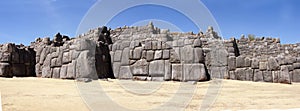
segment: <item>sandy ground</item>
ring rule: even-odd
[[[249,82],[223,80],[204,82],[199,82],[195,84],[191,82],[184,83],[176,82],[154,82],[132,81],[123,81],[117,80],[101,81],[101,80],[88,83],[77,82],[70,80],[49,79],[41,78],[0,78],[0,87],[3,111],[48,111],[77,111],[98,110],[175,110],[183,109],[188,111],[193,110],[197,110],[209,108],[208,110],[239,110],[268,109],[279,109],[284,110],[289,109],[300,108],[300,84],[294,84],[290,85],[282,84]]]

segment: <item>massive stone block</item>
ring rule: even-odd
[[[293,72],[293,76],[292,79],[293,77],[292,82],[300,82],[300,69],[295,69]]]
[[[234,56],[229,56],[228,59],[228,70],[231,71],[235,70],[236,68],[236,57]]]
[[[251,68],[254,69],[259,69],[259,60],[255,58],[252,59]]]
[[[163,53],[163,51],[161,50],[157,50],[156,52],[155,50],[154,59],[155,60],[157,60],[162,59]]]
[[[164,80],[168,81],[172,79],[172,69],[170,68],[172,68],[171,65],[170,61],[169,60],[165,60],[164,62],[165,68]]]
[[[154,54],[155,52],[151,50],[149,50],[148,52],[147,50],[146,57],[147,61],[153,61],[154,59]]]
[[[211,67],[211,73],[210,71],[211,78],[219,79],[223,79],[224,77],[224,75],[228,75],[228,68],[226,66],[222,67],[218,67],[214,66],[215,67]]]
[[[133,75],[132,74],[129,66],[121,66],[120,69],[119,75],[119,79],[132,79]]]
[[[245,71],[246,79],[248,81],[253,81],[254,75],[254,70],[249,68],[248,67]]]
[[[52,74],[52,78],[60,78],[60,68],[53,68]]]
[[[181,64],[172,64],[172,80],[178,81],[182,81],[183,79],[183,65]]]
[[[207,80],[207,78],[204,66],[203,64],[184,64],[183,69],[184,69],[183,73],[184,71],[183,81],[203,81]]]
[[[278,77],[280,73],[280,71],[272,71],[273,83],[278,83],[278,79],[280,79]]]
[[[204,54],[202,48],[194,48],[194,55],[195,53],[194,58],[194,63],[204,63],[205,59],[204,58]]]
[[[91,50],[96,48],[95,46],[94,48],[90,48],[92,49],[87,51],[82,51],[79,56],[79,57],[76,62],[76,78],[87,78],[97,80],[98,78],[98,77],[95,64],[95,52],[91,52],[94,50]]]
[[[135,61],[135,64],[131,65],[130,68],[133,75],[134,76],[148,76],[149,68],[149,63],[146,61],[148,60],[142,59],[140,61],[139,59],[136,63]]]
[[[241,68],[245,66],[245,57],[243,56],[238,56],[236,59],[236,66],[237,68]]]
[[[268,70],[273,71],[279,70],[279,66],[280,67],[276,59],[272,57],[271,57],[269,58],[268,59]]]
[[[9,63],[0,63],[0,77],[9,77],[13,76],[11,72],[11,67]]]
[[[273,78],[272,73],[271,71],[263,71],[263,76],[264,82],[273,82]]]
[[[69,65],[62,65],[61,69],[60,70],[60,76],[58,76],[62,79],[66,79],[67,78],[67,74],[68,68],[67,70],[68,66]]]
[[[291,82],[288,68],[287,66],[281,66],[280,73],[278,77],[279,77],[279,78],[278,82],[281,83],[290,84]]]
[[[164,60],[158,60],[150,62],[149,67],[149,75],[152,77],[164,77],[165,71]]]
[[[75,79],[76,77],[76,60],[73,60],[72,62],[68,64],[67,73],[67,77],[65,78],[70,79]]]
[[[122,57],[121,61],[121,65],[124,66],[131,64],[130,63],[129,59],[130,53],[130,49],[129,48],[125,48],[122,53],[122,54],[121,58]]]
[[[181,61],[184,63],[193,63],[194,61],[194,51],[192,46],[190,45],[186,45],[188,46],[184,46],[184,47],[180,49]]]
[[[117,50],[114,55],[113,58],[114,58],[114,62],[120,62],[122,57],[122,50]]]
[[[255,69],[254,72],[254,79],[252,79],[256,82],[263,82],[263,75],[262,71],[258,70],[260,69]]]
[[[235,72],[237,80],[247,81],[246,80],[246,68],[237,68]]]
[[[119,62],[114,62],[113,65],[113,70],[115,78],[119,78],[120,73],[119,75],[119,73],[121,65],[121,63]]]
[[[267,70],[268,64],[267,62],[259,62],[259,68],[262,72],[263,71]]]
[[[170,57],[170,50],[163,50],[163,54],[162,59],[169,59]]]
[[[135,48],[133,52],[133,56],[132,59],[136,60],[141,59],[142,51],[142,47],[138,47],[136,48]]]

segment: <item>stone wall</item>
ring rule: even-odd
[[[93,79],[104,78],[133,79],[139,80],[162,81],[204,81],[212,79],[227,79],[247,81],[264,82],[285,83],[300,82],[300,44],[280,44],[280,39],[270,38],[249,38],[241,37],[241,39],[232,38],[229,40],[222,40],[211,26],[205,33],[201,32],[194,34],[193,32],[183,33],[171,32],[166,29],[160,29],[149,23],[148,25],[137,27],[126,27],[105,31],[103,27],[94,29],[71,39],[58,33],[51,41],[50,38],[39,38],[28,47],[20,46],[9,44],[1,45],[0,66],[0,75],[5,77],[18,76],[33,76],[51,78],[71,79],[82,78],[89,78]],[[113,44],[109,44],[106,39],[110,38]],[[20,72],[27,72],[21,74]]]
[[[7,44],[0,45],[0,76],[3,77],[11,77],[15,76],[22,77],[35,76],[34,65],[35,67],[35,52],[32,48],[26,47],[22,45],[17,45],[9,43]]]

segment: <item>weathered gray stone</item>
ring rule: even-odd
[[[151,41],[147,41],[144,46],[144,49],[147,50],[151,50],[152,48],[152,42]]]
[[[68,64],[67,73],[67,77],[65,78],[70,79],[75,79],[76,77],[76,60],[72,60],[72,62]]]
[[[69,65],[62,65],[61,69],[60,70],[60,78],[62,79],[66,79],[67,77],[67,72],[68,68],[67,70],[68,66]]]
[[[234,54],[235,53],[235,49],[233,47],[229,47],[228,49],[228,53],[233,53]]]
[[[236,68],[241,68],[245,66],[245,57],[243,56],[239,56],[237,57],[236,58]]]
[[[170,52],[170,62],[173,63],[180,63],[180,58],[179,53],[176,53],[176,51],[171,49]]]
[[[122,50],[126,48],[128,48],[129,50],[130,44],[132,42],[128,41],[122,41],[122,43],[120,45],[120,49]]]
[[[53,68],[52,77],[53,78],[58,78],[56,79],[60,78],[60,68]]]
[[[192,63],[194,62],[194,51],[192,46],[190,45],[186,45],[188,46],[185,46],[182,48],[180,50],[181,59],[182,63],[187,63],[185,64]]]
[[[153,61],[154,59],[154,54],[155,52],[151,50],[147,51],[147,56],[146,57],[147,61]]]
[[[45,78],[51,78],[52,77],[51,70],[50,66],[46,67],[43,67],[42,70],[42,77]]]
[[[137,60],[139,61],[135,62],[135,64],[131,65],[130,68],[133,75],[134,76],[148,76],[149,68],[149,64],[146,59],[140,59],[142,60]]]
[[[228,53],[226,49],[222,48],[212,48],[214,49],[210,50],[211,57],[209,58],[211,63],[209,63],[213,66],[223,67],[228,65],[228,60],[227,62],[228,57]]]
[[[293,65],[285,65],[287,66],[289,71],[293,71],[294,70]]]
[[[132,74],[129,66],[121,66],[120,69],[119,75],[119,79],[132,79],[133,75]]]
[[[121,63],[119,62],[114,62],[113,64],[113,68],[114,76],[115,78],[119,78],[119,74]]]
[[[252,60],[248,57],[245,58],[245,63],[244,67],[251,67],[251,64]]]
[[[235,72],[237,80],[247,81],[246,80],[246,68],[237,68]]]
[[[63,53],[63,57],[62,61],[63,59],[63,64],[66,64],[71,62],[72,60],[72,59],[69,52],[65,52]]]
[[[157,49],[160,50],[162,49],[162,42],[161,41],[157,41]]]
[[[157,50],[157,47],[158,43],[157,42],[159,41],[152,41],[152,50]]]
[[[163,51],[161,50],[157,50],[156,52],[155,50],[154,60],[157,60],[162,59],[163,53]]]
[[[194,48],[194,63],[204,63],[205,59],[204,58],[204,54],[202,48]]]
[[[181,64],[172,64],[172,80],[178,81],[182,81],[183,79],[183,65]]]
[[[273,82],[273,78],[272,73],[271,71],[263,71],[263,76],[264,82]]]
[[[218,79],[223,79],[224,77],[224,75],[229,75],[227,74],[228,72],[228,68],[226,67],[219,67],[213,66],[215,67],[211,67],[211,73],[210,71],[211,78]]]
[[[125,48],[122,53],[122,54],[121,58],[122,57],[121,61],[121,65],[124,66],[131,64],[130,63],[129,59],[130,53],[130,49],[129,48]]]
[[[285,60],[286,60],[287,64],[291,65],[292,64],[297,62],[295,61],[297,61],[295,57],[289,56],[287,56]]]
[[[191,39],[185,39],[184,41],[184,45],[192,45],[193,44],[193,40]]]
[[[251,68],[254,69],[259,69],[259,60],[255,58],[252,59]]]
[[[278,77],[279,77],[278,83],[279,82],[280,83],[290,84],[291,82],[289,74],[289,71],[287,66],[281,66],[280,73]]]
[[[142,47],[136,47],[133,52],[133,58],[132,59],[136,60],[141,59],[142,51]]]
[[[263,71],[267,70],[268,64],[267,62],[259,62],[259,68],[262,72]]]
[[[151,77],[151,81],[164,81],[164,77]]]
[[[149,67],[149,75],[152,77],[164,77],[165,71],[164,60],[158,60],[150,62]]]
[[[76,62],[76,78],[87,78],[97,80],[98,78],[98,77],[95,64],[95,48],[97,47],[94,47],[87,51],[82,51],[79,56]],[[96,44],[93,45],[96,46]]]
[[[172,74],[171,69],[171,64],[169,60],[165,60],[164,62],[165,68],[164,80],[168,81],[172,79],[172,75],[171,72]]]
[[[76,60],[78,57],[80,53],[79,51],[74,50],[70,50],[70,52],[72,60]]]
[[[114,62],[120,62],[122,57],[122,50],[117,50],[114,55],[113,58],[114,58]]]
[[[300,82],[300,69],[295,69],[293,72],[293,76],[292,79],[293,77],[292,82]]]
[[[253,81],[254,75],[254,70],[249,68],[248,67],[245,71],[246,79],[248,81]]]
[[[293,63],[293,69],[300,69],[300,63]]]
[[[91,40],[85,39],[76,39],[75,43],[76,45],[76,46],[75,50],[80,51],[89,50],[97,48],[96,47],[96,42]]]
[[[178,47],[183,47],[184,45],[184,39],[179,39],[177,43]]]
[[[229,56],[228,59],[228,70],[231,71],[235,70],[236,68],[236,57],[234,56]]]
[[[263,82],[263,75],[262,71],[258,70],[260,69],[255,69],[254,72],[254,79],[252,79],[256,82]]]
[[[39,63],[42,64],[44,63],[44,61],[49,53],[50,53],[50,48],[49,47],[45,47],[41,53],[40,59]]]
[[[169,59],[170,57],[170,50],[163,50],[163,54],[162,59]]]
[[[272,71],[273,83],[278,83],[278,79],[280,79],[278,77],[280,73],[280,71]]]
[[[0,77],[8,77],[12,76],[11,69],[11,67],[9,63],[0,63]]]
[[[277,56],[279,57],[276,57],[277,62],[278,60],[279,65],[287,65],[288,64],[286,59],[282,56]]]
[[[193,45],[193,47],[202,47],[202,43],[200,39],[195,39]]]
[[[279,66],[280,67],[278,63],[275,58],[271,57],[269,58],[268,59],[268,70],[273,71],[279,70]]]
[[[184,70],[183,82],[184,81],[203,81],[207,80],[207,78],[204,66],[203,64],[184,64],[183,68]]]
[[[229,71],[229,75],[231,80],[237,80],[236,76],[235,75],[235,71]]]

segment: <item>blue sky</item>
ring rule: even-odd
[[[28,44],[36,38],[48,36],[51,37],[58,32],[74,37],[76,35],[76,31],[81,21],[90,8],[96,3],[96,0],[2,0],[0,4],[0,11],[1,15],[0,20],[1,27],[0,28],[0,43],[5,43],[10,42]],[[300,15],[299,10],[300,0],[201,0],[211,12],[215,18],[222,32],[223,38],[237,37],[238,39],[241,34],[253,34],[259,36],[265,36],[280,37],[283,44],[284,43],[295,43],[300,42],[300,33],[299,29],[300,23]],[[191,31],[198,32],[199,29],[196,28],[188,18],[173,10],[169,10],[165,8],[152,6],[139,6],[123,12],[115,17],[108,25],[113,28],[120,26],[133,24],[138,21],[146,19],[154,19],[157,17],[174,24],[181,28],[183,32]]]

